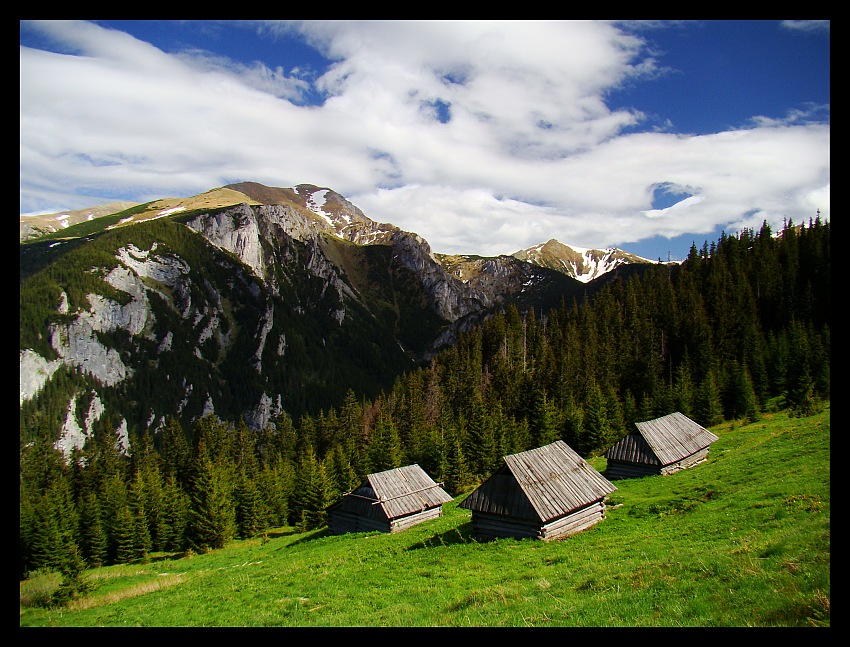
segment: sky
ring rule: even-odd
[[[195,195],[233,182],[252,181],[279,188],[310,184],[338,191],[370,218],[422,235],[437,254],[507,255],[551,239],[582,248],[619,248],[653,260],[681,260],[695,247],[768,223],[776,232],[787,222],[830,221],[830,21],[136,21],[20,21],[20,215],[75,210],[118,200],[138,202]]]

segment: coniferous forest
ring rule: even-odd
[[[135,431],[129,458],[116,449],[115,426],[107,416],[98,421],[89,443],[67,461],[46,432],[35,442],[20,442],[20,576],[42,568],[63,573],[62,594],[71,596],[82,584],[81,571],[88,566],[147,560],[153,551],[206,551],[289,524],[303,531],[325,525],[324,508],[360,484],[365,474],[417,463],[453,496],[469,490],[500,466],[501,457],[562,439],[584,457],[597,456],[630,431],[635,422],[679,411],[707,427],[725,420],[756,420],[765,409],[783,408],[793,415],[808,416],[830,397],[830,226],[817,218],[800,227],[788,222],[779,233],[766,225],[693,248],[681,265],[659,264],[638,275],[613,280],[593,296],[545,312],[508,307],[460,337],[457,344],[416,369],[398,376],[392,388],[371,399],[356,397],[352,389],[340,405],[292,419],[284,413],[260,433],[249,429],[244,421],[203,417],[186,430],[174,420],[154,436]]]

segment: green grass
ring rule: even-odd
[[[562,541],[504,540],[480,543],[470,539],[470,514],[453,503],[444,506],[444,516],[393,535],[370,532],[329,537],[323,530],[299,535],[286,528],[269,533],[269,539],[238,541],[219,551],[190,557],[157,554],[150,564],[112,566],[86,571],[93,590],[60,609],[37,606],[59,579],[44,573],[21,583],[20,626],[272,627],[344,626],[373,627],[775,627],[830,626],[830,416],[828,407],[820,414],[799,420],[777,412],[752,425],[726,424],[711,429],[720,436],[705,463],[673,475],[616,481],[605,521]],[[591,463],[604,471],[604,458]]]

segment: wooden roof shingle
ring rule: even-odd
[[[509,516],[519,519],[532,519],[545,523],[601,499],[617,488],[582,458],[564,442],[560,440],[547,445],[504,457],[505,464],[462,502],[460,507],[476,511]]]
[[[656,419],[642,422],[636,422],[637,432],[627,435],[603,454],[608,460],[617,460],[656,465],[667,465],[681,460],[707,447],[718,439],[718,436],[709,431],[680,412],[675,412]]]
[[[357,489],[343,496],[342,500],[330,507],[341,506],[352,513],[373,516],[373,506],[378,506],[389,520],[438,506],[453,500],[451,496],[438,484],[417,464],[413,464],[368,475]]]

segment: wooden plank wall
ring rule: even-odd
[[[659,466],[651,466],[620,461],[609,460],[605,471],[605,475],[609,480],[613,480],[631,478],[638,478],[647,476],[660,474]]]
[[[473,533],[477,539],[485,541],[501,537],[515,538],[519,539],[532,538],[548,541],[565,538],[587,528],[604,519],[605,506],[603,501],[597,501],[570,514],[561,517],[546,524],[537,524],[502,516],[473,511],[472,516]]]
[[[651,466],[620,461],[609,460],[604,475],[610,480],[614,480],[630,478],[637,478],[659,474],[668,475],[694,466],[705,461],[709,453],[709,448],[705,448],[681,460],[664,466]]]
[[[442,513],[442,507],[435,507],[416,513],[397,518],[391,521],[385,519],[381,520],[339,510],[334,510],[329,513],[328,529],[331,534],[343,534],[351,532],[363,532],[376,531],[393,533],[402,531],[419,523],[441,517]]]

